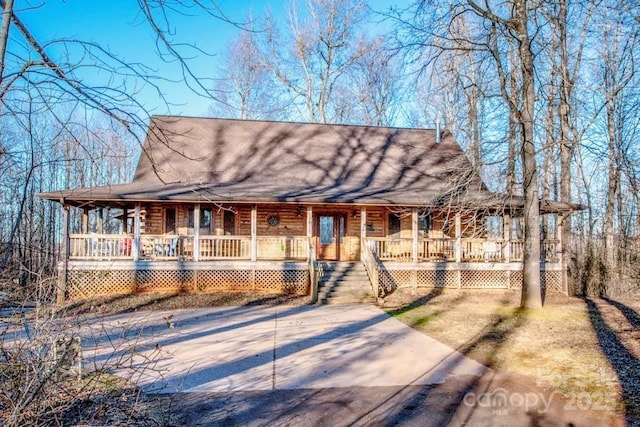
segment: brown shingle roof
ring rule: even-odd
[[[95,205],[122,202],[165,200],[170,201],[342,203],[425,206],[441,204],[444,194],[449,194],[453,188],[461,189],[462,199],[483,201],[496,195],[487,191],[479,176],[472,172],[470,163],[449,132],[444,132],[438,144],[434,130],[280,122],[162,116],[154,116],[151,121],[133,182],[126,184],[42,193],[40,197],[53,200],[64,198],[67,203]]]

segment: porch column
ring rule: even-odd
[[[61,245],[61,256],[62,260],[61,269],[58,279],[58,284],[56,298],[57,305],[64,303],[66,294],[66,286],[68,275],[69,245],[69,225],[70,219],[69,211],[70,207],[67,205],[63,205],[63,233]]]
[[[418,260],[418,209],[413,207],[411,213],[412,235],[412,247],[411,251],[412,257],[412,261],[417,264]]]
[[[128,209],[125,207],[123,207],[123,211],[122,228],[122,233],[123,235],[127,234],[128,230],[127,231],[128,219]]]
[[[88,234],[89,230],[89,209],[87,208],[83,208],[82,221],[82,234]]]
[[[361,251],[361,261],[362,259],[362,253],[364,253],[366,242],[367,228],[366,226],[367,222],[367,218],[366,207],[362,206],[361,209],[361,222],[360,226],[361,244],[360,253]]]
[[[503,237],[506,243],[504,250],[504,258],[507,263],[511,262],[511,236],[510,229],[511,231],[510,213],[503,213]]]
[[[194,207],[194,230],[193,253],[193,261],[199,261],[200,249],[200,203],[196,203]]]
[[[141,240],[141,206],[138,202],[135,206],[134,215],[134,235],[132,248],[133,256],[133,261],[138,261],[139,260]]]
[[[557,257],[561,267],[561,274],[562,288],[565,294],[568,295],[568,271],[566,263],[566,251],[563,231],[564,227],[564,221],[566,217],[561,214],[557,214],[556,229],[556,233],[558,242],[558,246],[556,249]]]
[[[251,255],[251,261],[255,262],[257,259],[257,205],[252,205],[251,212],[251,247],[250,251]]]
[[[98,230],[97,229],[98,234],[104,234],[104,208],[100,208],[98,212],[97,226]]]
[[[312,206],[307,206],[306,217],[306,234],[308,241],[308,250],[311,250],[312,246],[311,243],[313,235],[313,215]],[[312,255],[310,252],[308,255],[308,259],[311,259]],[[315,245],[313,247],[315,250]]]
[[[461,216],[460,212],[456,212],[455,217],[455,239],[456,237],[455,244],[455,258],[457,263],[462,262],[462,233],[461,220]]]

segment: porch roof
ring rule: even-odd
[[[503,195],[490,193],[449,131],[443,131],[439,142],[436,138],[436,131],[431,129],[410,129],[339,125],[164,116],[153,116],[132,183],[40,193],[40,197],[76,206],[125,206],[136,202],[173,201],[177,202],[254,203],[288,202],[295,203],[341,203],[371,205],[434,206],[446,204],[486,207],[522,206],[521,198],[511,198],[507,204]],[[571,210],[571,206],[552,202],[545,208],[555,210]]]

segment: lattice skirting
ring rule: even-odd
[[[510,274],[513,272],[507,271],[479,270],[470,270],[466,271],[461,271],[461,288],[468,289],[508,289],[510,286]]]
[[[383,297],[392,293],[399,288],[423,287],[428,288],[490,289],[522,289],[522,272],[506,270],[396,270],[383,268],[378,271],[379,289],[379,296]],[[544,290],[563,293],[562,276],[562,271],[541,271],[541,279]]]
[[[541,282],[542,288],[548,291],[556,292],[565,293],[566,291],[563,286],[562,279],[562,271],[541,271]],[[511,273],[510,288],[515,289],[521,289],[523,280],[522,271],[515,271]]]
[[[262,270],[258,269],[232,270],[84,270],[72,269],[67,273],[66,300],[78,300],[98,296],[130,294],[142,292],[175,292],[188,291],[205,292],[228,291],[252,291],[264,293],[285,293],[301,295],[308,295],[310,291],[309,270]]]

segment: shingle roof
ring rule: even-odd
[[[438,205],[455,187],[465,200],[483,201],[494,196],[486,188],[461,149],[449,132],[443,131],[441,141],[437,143],[435,130],[281,122],[163,116],[154,116],[151,121],[133,182],[126,184],[41,193],[40,197],[78,205],[160,200],[169,201],[342,203],[420,206]]]

